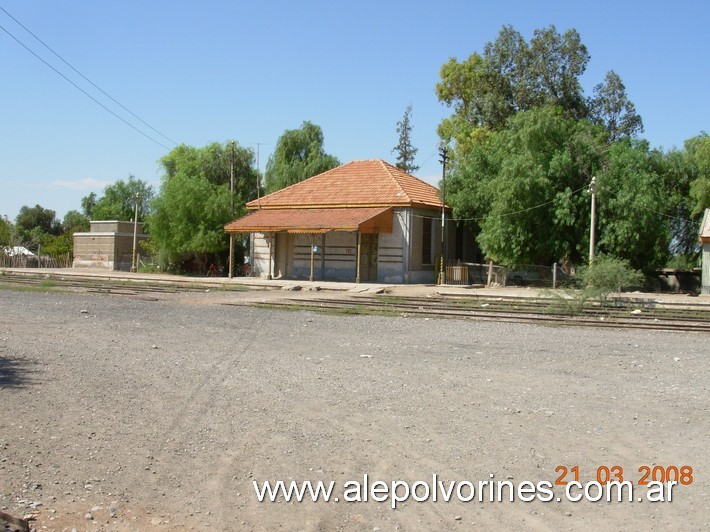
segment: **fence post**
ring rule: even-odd
[[[552,267],[552,280],[553,278],[552,288],[555,289],[557,285],[557,263],[555,262]]]

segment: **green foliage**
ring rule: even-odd
[[[592,120],[603,125],[609,134],[609,140],[612,142],[623,138],[633,137],[644,131],[641,117],[637,114],[634,105],[627,96],[625,87],[619,75],[612,70],[607,73],[603,83],[598,84],[594,90],[594,95],[589,101],[590,115]]]
[[[76,232],[85,232],[89,230],[90,226],[90,221],[88,217],[81,213],[75,210],[70,210],[65,214],[62,224],[63,231],[66,233],[72,234]]]
[[[97,196],[95,192],[91,192],[91,193],[81,199],[82,212],[90,221],[93,217],[93,210],[96,204],[97,200]]]
[[[670,219],[663,215],[667,199],[665,195],[663,179],[658,170],[646,141],[625,139],[612,145],[603,169],[597,175],[598,234],[598,248],[603,252],[629,261],[633,268],[648,270],[663,266],[668,259],[670,239]]]
[[[547,107],[519,113],[510,120],[506,129],[491,134],[487,142],[475,145],[468,156],[457,164],[451,176],[447,201],[453,208],[455,217],[461,219],[478,218],[479,235],[478,242],[487,258],[505,264],[548,264],[561,259],[577,262],[581,259],[588,237],[589,201],[579,191],[585,187],[602,161],[603,132],[587,122],[580,122],[566,117],[561,109]]]
[[[485,44],[483,55],[475,53],[461,63],[452,58],[442,66],[436,90],[439,100],[453,108],[453,116],[443,121],[439,128],[439,134],[445,142],[456,140],[458,150],[469,146],[468,138],[479,126],[493,131],[505,128],[508,120],[518,112],[545,106],[559,106],[568,117],[583,118],[587,116],[587,108],[579,79],[586,69],[589,55],[576,30],[570,30],[560,35],[554,26],[536,30],[529,44],[512,26],[503,26],[495,42]]]
[[[197,148],[181,145],[160,160],[165,172],[159,194],[152,201],[152,215],[147,219],[152,241],[148,249],[164,266],[187,256],[196,255],[204,265],[208,254],[224,252],[228,247],[228,237],[224,231],[224,225],[232,219],[231,211],[230,176],[233,152],[234,158],[235,192],[234,196],[235,218],[245,213],[244,202],[256,198],[256,185],[257,173],[251,166],[254,161],[253,150],[242,148],[236,143],[229,142],[224,144],[213,143],[203,148]]]
[[[11,246],[12,242],[13,224],[6,216],[0,216],[0,246]]]
[[[265,173],[265,184],[266,192],[270,193],[299,182],[338,166],[340,162],[334,156],[326,154],[323,146],[324,138],[320,127],[305,120],[299,129],[286,130],[278,140],[275,150],[268,160]]]
[[[583,298],[588,299],[598,299],[603,305],[607,302],[611,293],[617,293],[642,287],[644,280],[643,274],[639,271],[632,268],[627,260],[617,258],[610,256],[600,256],[594,259],[593,266],[581,268],[578,276],[583,287]]]
[[[66,232],[59,235],[46,238],[42,246],[42,255],[49,255],[56,258],[66,256],[67,253],[72,254],[73,252],[73,233]]]
[[[257,171],[253,168],[254,162],[254,153],[252,149],[246,148],[233,141],[229,141],[222,144],[215,142],[200,148],[184,145],[177,146],[159,161],[165,173],[165,179],[170,179],[179,173],[191,176],[201,176],[214,185],[223,185],[229,188],[231,179],[232,155],[234,160],[235,198],[240,198],[244,202],[256,198]]]
[[[710,136],[704,133],[685,142],[685,148],[689,166],[694,174],[694,179],[690,188],[690,195],[693,203],[692,208],[692,214],[698,217],[698,220],[706,208],[710,208]]]
[[[203,255],[224,250],[228,241],[223,226],[230,221],[230,202],[229,191],[225,186],[212,184],[202,175],[192,176],[182,173],[178,173],[163,182],[160,193],[153,202],[154,213],[149,219],[151,237],[162,252],[166,253],[171,261],[183,254],[192,254]]]
[[[55,211],[37,205],[34,207],[22,206],[15,221],[13,239],[16,243],[28,245],[35,248],[46,240],[49,236],[61,234],[61,223],[55,218]]]
[[[700,254],[699,252],[690,254],[675,255],[666,263],[665,268],[680,270],[690,270],[701,267],[701,259]]]
[[[399,136],[398,144],[394,147],[392,151],[397,153],[396,160],[396,167],[410,174],[411,174],[420,168],[414,164],[415,159],[418,149],[412,146],[411,139],[411,134],[412,128],[410,123],[410,119],[412,111],[412,107],[410,104],[406,109],[403,117],[401,121],[397,122],[397,132]]]
[[[122,220],[126,221],[133,220],[136,194],[140,195],[139,210],[139,217],[150,215],[150,202],[154,193],[153,188],[144,181],[137,179],[131,174],[127,181],[120,180],[104,189],[102,197],[97,200],[94,193],[82,198],[82,207],[86,215],[95,220]]]

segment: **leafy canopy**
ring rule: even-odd
[[[519,113],[509,120],[508,127],[490,134],[486,142],[474,144],[469,155],[456,165],[451,175],[447,202],[453,206],[455,218],[475,220],[480,231],[478,242],[487,257],[505,264],[549,264],[562,258],[575,262],[580,260],[588,239],[586,235],[588,225],[582,221],[588,219],[587,200],[581,192],[601,163],[603,131],[587,122],[581,122],[567,117],[560,107],[544,107]]]
[[[127,181],[119,180],[104,189],[102,197],[97,199],[95,193],[90,194],[82,199],[81,203],[85,215],[94,220],[121,220],[126,221],[133,220],[135,211],[135,200],[137,193],[140,197],[139,206],[139,215],[147,216],[150,212],[150,201],[154,194],[153,187],[146,182],[130,174]]]
[[[439,127],[439,134],[447,142],[453,139],[466,145],[466,138],[474,133],[477,128],[496,130],[504,128],[507,122],[515,113],[543,106],[560,106],[569,117],[580,118],[587,116],[587,108],[579,79],[586,69],[589,55],[576,30],[570,30],[560,35],[554,26],[536,30],[529,44],[512,26],[503,26],[495,42],[485,44],[483,54],[474,53],[462,63],[453,58],[442,66],[440,74],[441,80],[436,86],[437,97],[454,111],[452,117],[444,120]]]
[[[49,236],[55,236],[61,234],[61,222],[56,219],[56,214],[54,210],[46,209],[38,204],[33,207],[26,206],[22,206],[15,221],[13,239],[16,243],[28,245],[35,248],[38,244],[42,244],[45,239]]]
[[[325,152],[323,132],[319,126],[305,120],[299,129],[286,130],[278,140],[275,150],[268,160],[264,177],[266,192],[270,193],[304,180],[338,166],[340,162],[337,158]]]
[[[152,203],[152,214],[148,220],[153,246],[165,261],[170,262],[186,255],[197,255],[205,264],[207,254],[224,252],[228,247],[228,238],[222,227],[232,219],[231,210],[230,177],[232,164],[234,160],[235,190],[234,194],[235,218],[245,213],[244,203],[256,197],[257,172],[252,166],[254,162],[253,150],[239,146],[235,141],[222,144],[212,143],[202,148],[180,145],[160,160],[164,170],[160,191]]]

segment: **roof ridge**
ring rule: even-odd
[[[395,174],[394,170],[402,171],[398,168],[390,164],[382,159],[377,160],[380,162],[390,177],[409,202],[414,200],[404,187]]]
[[[278,190],[247,203],[248,209],[303,205],[362,205],[366,204],[415,205],[433,206],[440,205],[439,191],[436,187],[382,159],[370,159],[366,160],[354,160]]]

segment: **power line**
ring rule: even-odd
[[[144,132],[110,109],[74,82],[36,53],[2,25],[0,25],[0,28],[19,44],[44,64],[101,107],[108,112],[145,137],[167,150],[171,150],[169,147]],[[151,126],[141,119],[88,79],[23,25],[8,13],[5,9],[0,6],[0,9],[21,26],[84,79],[126,111],[148,127],[177,146],[177,143]]]

